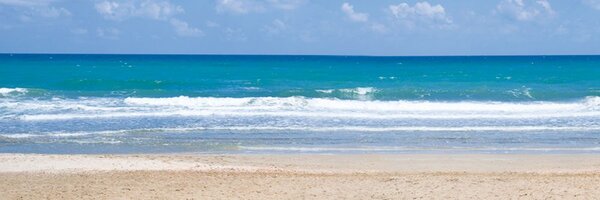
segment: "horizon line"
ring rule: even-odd
[[[12,53],[4,52],[0,52],[0,55],[146,55],[169,56],[313,56],[336,57],[510,57],[531,57],[535,56],[539,57],[548,56],[600,56],[600,54],[469,54],[444,55],[442,54],[420,55],[381,55],[359,54],[248,54],[228,53],[224,54],[210,53],[76,53],[62,52],[58,53],[38,52],[27,53],[23,52]]]

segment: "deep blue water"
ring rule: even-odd
[[[236,153],[308,152],[319,153],[423,152],[560,153],[568,152],[585,153],[600,153],[600,56],[480,56],[444,57],[291,56],[167,55],[98,55],[0,54],[0,152],[73,153],[140,153],[163,152]]]

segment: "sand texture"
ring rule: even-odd
[[[600,156],[596,155],[54,155],[0,154],[0,199],[416,199],[600,199]]]

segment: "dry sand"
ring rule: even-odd
[[[600,199],[600,155],[405,155],[401,154],[389,155],[180,155],[46,155],[24,154],[0,154],[0,199],[412,199],[416,198],[427,199],[453,198],[468,199]]]

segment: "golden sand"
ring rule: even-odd
[[[123,155],[46,155],[0,154],[0,199],[290,199],[412,199],[416,198],[433,199],[445,198],[476,199],[573,199],[595,199],[600,197],[600,156],[594,155],[356,155]]]

